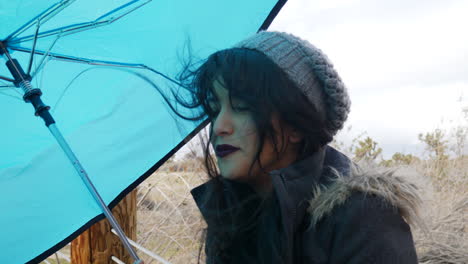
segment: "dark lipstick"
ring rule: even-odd
[[[221,158],[226,156],[240,149],[231,145],[226,144],[216,145],[215,150],[216,156],[221,157]]]

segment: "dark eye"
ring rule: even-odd
[[[233,110],[237,112],[246,112],[250,111],[250,108],[247,106],[243,106],[243,105],[241,106],[233,106]]]
[[[249,106],[246,104],[242,102],[238,102],[234,103],[233,101],[232,108],[233,110],[237,112],[247,112],[251,110]]]

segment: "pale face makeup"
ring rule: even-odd
[[[260,156],[261,163],[264,170],[261,169],[257,162],[252,169],[250,177],[249,170],[255,157],[259,143],[259,139],[257,133],[256,125],[247,105],[236,98],[232,98],[232,106],[230,102],[228,89],[224,88],[222,80],[219,79],[213,82],[214,92],[214,98],[210,103],[211,108],[217,113],[213,118],[211,123],[213,132],[211,143],[216,153],[218,166],[221,176],[229,179],[241,181],[249,183],[260,190],[269,189],[271,184],[267,172],[277,169],[285,167],[292,163],[296,158],[297,148],[294,148],[299,139],[292,133],[288,133],[285,129],[287,143],[293,143],[288,145],[284,153],[278,158],[272,143],[268,139],[264,144]],[[272,120],[274,128],[279,130],[279,122],[276,120]],[[280,140],[278,144],[283,144]]]

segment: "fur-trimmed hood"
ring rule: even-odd
[[[355,165],[346,155],[327,145],[321,150],[302,160],[286,168],[270,173],[282,209],[285,226],[298,226],[306,214],[310,214],[313,227],[337,207],[344,204],[352,194],[359,192],[365,195],[377,195],[396,208],[407,223],[425,230],[425,226],[419,214],[419,209],[422,203],[417,186],[409,181],[396,170],[388,170],[384,171],[370,165]]]
[[[310,213],[313,227],[324,217],[330,214],[334,208],[342,204],[355,192],[360,192],[366,195],[375,195],[382,198],[398,209],[400,214],[408,224],[425,229],[425,226],[419,213],[419,209],[422,203],[417,186],[409,181],[402,175],[398,175],[398,171],[394,169],[388,169],[383,171],[370,165],[365,165],[357,166],[352,164],[349,176],[346,176],[336,169],[330,166],[331,176],[332,179],[327,186],[321,185],[316,186],[313,197],[309,202],[308,212]]]

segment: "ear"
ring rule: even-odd
[[[303,136],[301,132],[300,132],[296,129],[291,129],[289,135],[289,142],[295,144],[301,142],[303,140]]]

